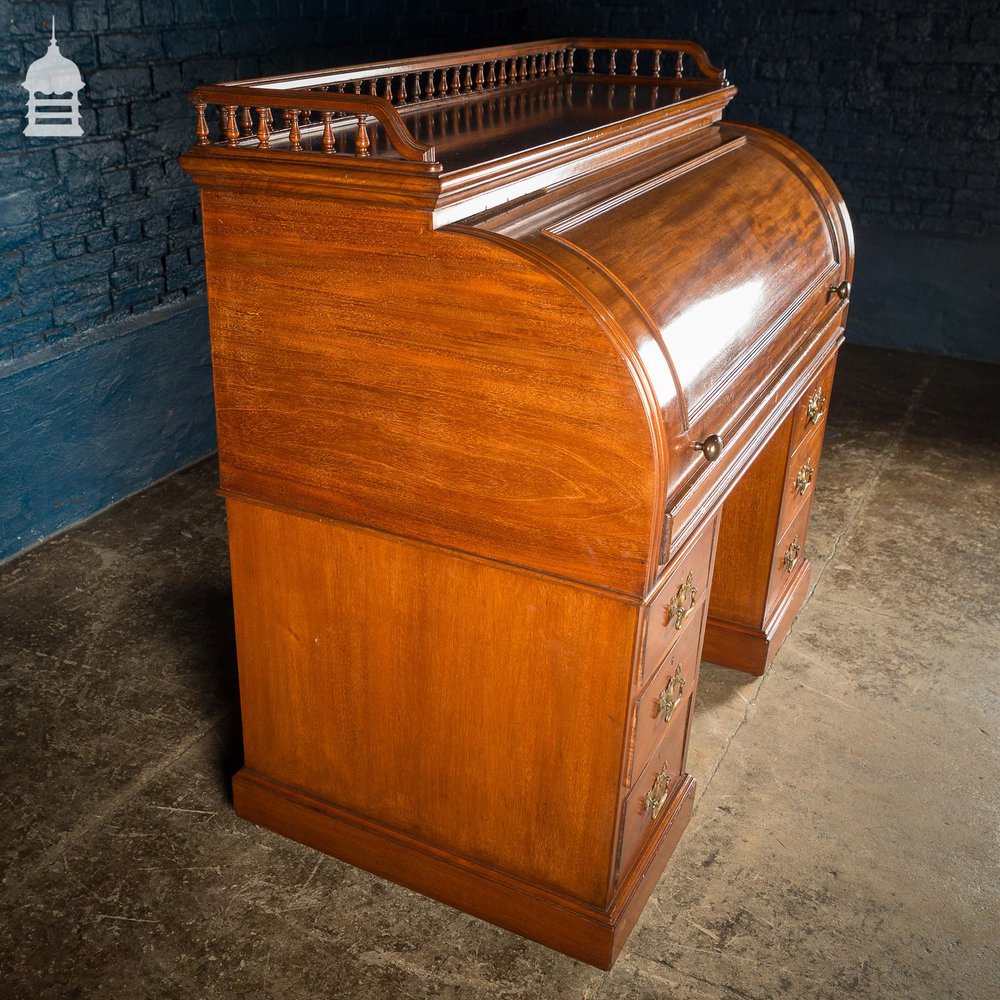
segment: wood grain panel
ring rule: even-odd
[[[778,525],[782,499],[782,485],[787,465],[791,420],[790,416],[763,447],[752,464],[726,499],[722,513],[709,613],[713,618],[760,626],[764,616],[770,570],[778,534]]]
[[[617,197],[581,221],[571,220],[550,229],[613,272],[639,301],[659,331],[683,389],[692,420],[710,405],[719,386],[744,364],[761,331],[771,326],[820,275],[837,262],[838,251],[828,216],[797,173],[771,151],[738,138],[697,168],[666,176],[661,184],[640,186],[633,197]],[[757,365],[749,364],[745,375],[749,386],[761,381]]]
[[[592,591],[346,526],[232,501],[228,502],[246,763],[248,768],[467,858],[603,906],[611,854],[621,761],[629,707],[630,671],[639,607]]]
[[[659,473],[649,419],[629,368],[593,315],[551,275],[496,243],[431,229],[411,213],[386,209],[377,214],[346,204],[264,199],[250,193],[206,191],[204,208],[222,482],[224,490],[408,535],[625,592],[642,594],[655,519],[652,505]]]

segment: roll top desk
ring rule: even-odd
[[[698,45],[683,41],[562,39],[198,88],[193,94],[197,141],[182,163],[201,188],[222,492],[227,499],[245,753],[233,790],[239,815],[602,968],[611,967],[690,817],[695,783],[684,762],[701,658],[760,674],[766,669],[808,592],[807,530],[837,349],[842,339],[854,259],[850,221],[832,181],[809,155],[772,131],[721,121],[735,90]]]

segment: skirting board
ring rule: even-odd
[[[243,768],[233,779],[234,803],[239,816],[304,844],[597,967],[610,970],[627,939],[690,818],[694,801],[695,780],[687,775],[661,822],[659,834],[652,840],[606,912],[449,853]]]
[[[702,658],[706,661],[759,676],[763,675],[780,648],[807,596],[811,573],[811,561],[803,560],[796,572],[795,579],[762,628],[757,628],[714,618],[710,614],[707,623]]]
[[[29,548],[216,450],[207,311],[203,297],[111,325],[54,345],[0,367],[0,467],[0,562]]]

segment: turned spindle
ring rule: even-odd
[[[234,148],[239,146],[239,142],[240,134],[237,119],[238,105],[230,105],[226,106],[226,132],[227,146]]]
[[[653,77],[660,77],[661,73],[661,50],[657,49],[653,53],[653,60],[652,73]]]
[[[475,87],[476,91],[483,91],[485,83],[484,63],[481,62],[477,64],[477,68],[475,82]]]
[[[297,109],[289,109],[290,120],[289,127],[289,147],[291,151],[302,151],[300,124],[299,126],[299,117],[300,111]]]
[[[269,125],[270,113],[269,109],[261,107],[257,107],[258,121],[258,129],[257,133],[258,141],[258,149],[266,149],[270,148],[269,138],[270,136],[270,129]]]
[[[675,78],[679,79],[683,78],[683,52],[678,51],[676,55],[675,66]]]
[[[210,133],[206,118],[206,110],[207,106],[205,102],[199,101],[194,103],[197,117],[196,126],[196,133],[198,145],[206,145],[211,144],[210,137]]]
[[[499,62],[499,85],[502,87],[506,86],[507,82],[507,59],[501,59]]]
[[[253,135],[253,124],[250,107],[248,106],[243,106],[241,114],[240,127],[240,135],[245,137]]]
[[[462,91],[464,93],[471,93],[473,84],[472,79],[471,64],[464,67]]]
[[[629,76],[638,76],[638,67],[639,49],[632,49],[631,52],[629,71]]]
[[[335,146],[332,129],[333,112],[325,110],[322,114],[323,129],[321,145],[322,151],[329,154],[335,152]]]
[[[460,79],[460,68],[456,66],[452,71],[450,91],[451,94],[458,94],[461,88]]]
[[[615,48],[610,49],[608,68],[608,74],[613,76],[616,75],[616,65],[617,49]]]
[[[357,115],[357,130],[355,142],[355,157],[368,157],[370,154],[370,141],[363,115]]]
[[[592,75],[595,73],[595,49],[591,48],[588,48],[588,55],[586,69],[587,74]]]
[[[406,79],[405,73],[400,79],[396,95],[396,102],[401,105],[406,103],[407,98]]]

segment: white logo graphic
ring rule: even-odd
[[[28,123],[23,133],[28,136],[82,136],[83,132],[80,121],[78,92],[85,86],[76,64],[62,55],[57,44],[55,34],[55,18],[53,14],[52,21],[52,34],[48,50],[44,56],[31,64],[21,86],[28,91]]]

